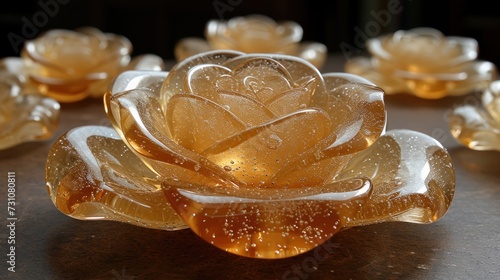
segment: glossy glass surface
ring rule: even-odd
[[[20,58],[8,58],[12,60],[18,59],[20,67],[11,68],[13,74],[24,76],[29,87],[34,89],[33,93],[41,94],[55,99],[61,102],[75,102],[88,97],[94,97],[101,98],[110,85],[111,81],[120,73],[127,70],[162,70],[164,66],[163,60],[156,55],[146,54],[131,59],[132,43],[126,38],[117,34],[103,33],[97,29],[88,27],[75,30],[62,30],[58,29],[50,30],[31,40],[26,41]]]
[[[445,36],[438,30],[430,28],[416,28],[409,30],[401,30],[394,33],[367,40],[367,47],[371,57],[360,57],[349,60],[344,67],[347,72],[362,76],[382,87],[387,94],[405,93],[428,99],[438,99],[447,96],[463,95],[478,90],[484,89],[496,77],[496,67],[490,62],[477,60],[478,52],[478,42],[472,38]]]
[[[482,94],[481,100],[475,103],[461,105],[454,108],[449,118],[449,122],[451,133],[458,142],[474,150],[495,150],[500,151],[500,81],[493,81],[490,85]]]
[[[58,126],[60,107],[59,103],[51,98],[29,94],[29,90],[25,85],[24,77],[11,74],[7,69],[3,68],[6,64],[13,65],[4,60],[0,62],[0,150],[9,148],[25,142],[45,140],[50,139]]]
[[[53,202],[62,212],[80,219],[110,219],[153,228],[174,229],[189,227],[202,238],[215,246],[232,253],[253,258],[284,258],[306,252],[320,245],[337,232],[345,228],[387,221],[426,223],[434,222],[445,214],[452,201],[455,183],[454,169],[449,154],[437,141],[426,135],[408,130],[385,131],[386,113],[381,89],[363,78],[345,73],[322,74],[308,62],[293,56],[279,55],[247,55],[233,51],[214,51],[193,56],[175,65],[170,72],[129,71],[121,74],[105,97],[105,109],[115,129],[100,127],[78,127],[60,138],[51,150],[47,165],[47,186]]]
[[[250,15],[248,16],[236,17],[229,20],[212,20],[207,23],[205,30],[205,36],[206,40],[200,38],[190,37],[180,40],[175,47],[175,55],[178,61],[199,53],[212,50],[235,50],[247,53],[278,53],[298,56],[310,62],[320,69],[326,59],[327,49],[325,45],[317,42],[310,42],[306,41],[302,42],[303,30],[301,26],[294,21],[277,22],[267,16],[259,15]]]

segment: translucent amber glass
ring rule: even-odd
[[[490,85],[483,93],[481,102],[475,105],[469,104],[456,107],[451,113],[449,121],[451,133],[460,143],[472,149],[479,150],[495,150],[500,151],[500,81],[493,81]]]
[[[489,62],[476,60],[478,47],[477,41],[471,38],[457,37],[445,37],[440,31],[430,28],[418,28],[406,31],[401,31],[368,40],[367,47],[371,57],[367,58],[355,58],[348,61],[345,66],[345,71],[362,76],[382,87],[388,94],[403,93],[412,94],[425,99],[436,99],[451,95],[452,96],[461,95],[484,89],[496,74],[495,66]]]
[[[26,93],[24,78],[21,76],[13,75],[1,67],[5,65],[6,61],[0,62],[0,150],[8,148],[24,142],[45,140],[51,137],[57,128],[59,119],[59,103],[50,98],[40,96],[30,95]]]
[[[298,56],[310,62],[314,65],[319,68],[323,65],[327,53],[327,49],[325,45],[317,42],[301,42],[303,33],[303,29],[300,25],[293,21],[277,22],[267,16],[259,15],[250,15],[243,17],[236,17],[227,21],[219,20],[212,20],[207,23],[205,30],[205,34],[206,40],[192,37],[185,38],[178,42],[175,49],[175,56],[179,61],[195,54],[211,50],[235,50],[247,53],[278,53]]]
[[[168,72],[128,71],[117,77],[110,92],[105,95],[105,109],[116,131],[100,127],[77,128],[62,136],[53,147],[47,162],[47,187],[56,206],[66,214],[81,219],[110,219],[154,228],[171,229],[189,227],[202,238],[217,247],[238,255],[259,258],[281,258],[293,256],[313,249],[342,229],[386,221],[402,221],[420,223],[434,222],[445,214],[452,200],[455,180],[452,162],[447,152],[437,141],[426,135],[406,130],[385,132],[386,116],[382,90],[362,77],[343,73],[323,74],[298,57],[283,55],[246,54],[233,51],[214,51],[196,55],[180,62]]]
[[[21,56],[25,65],[23,74],[29,77],[29,82],[36,86],[39,92],[62,102],[72,102],[81,100],[89,96],[102,97],[112,81],[120,72],[133,69],[156,70],[163,70],[163,60],[155,55],[141,55],[131,60],[130,54],[132,50],[132,45],[128,39],[120,35],[104,33],[94,28],[82,28],[74,31],[68,30],[51,30],[32,40],[27,41],[22,51]]]

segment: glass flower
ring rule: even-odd
[[[206,40],[192,37],[185,38],[178,42],[175,48],[175,56],[179,61],[196,54],[211,50],[235,50],[247,53],[278,53],[298,56],[310,62],[320,69],[326,59],[327,49],[325,45],[317,42],[301,42],[303,34],[303,28],[294,21],[278,22],[264,15],[251,15],[242,17],[236,17],[227,21],[219,20],[212,20],[208,22],[205,28],[205,34]]]
[[[16,65],[16,61],[11,61],[7,59],[0,60],[0,150],[6,149],[25,142],[45,140],[51,138],[58,126],[60,105],[56,100],[46,97],[28,94],[31,90],[26,87],[24,77],[13,74],[9,71],[13,68],[20,67],[20,65]]]
[[[497,73],[495,67],[491,62],[476,60],[478,53],[478,44],[475,39],[462,37],[445,37],[440,31],[430,28],[416,28],[407,31],[401,30],[394,33],[371,39],[367,41],[367,47],[371,57],[367,58],[361,57],[348,60],[345,67],[346,72],[356,74],[364,77],[382,87],[387,94],[403,93],[412,94],[424,99],[438,99],[447,96],[455,96],[467,94],[477,90],[485,89]]]
[[[129,71],[118,76],[110,92],[105,95],[105,109],[114,128],[91,126],[76,128],[63,135],[52,147],[46,167],[47,188],[54,203],[63,213],[78,219],[105,219],[125,222],[145,227],[173,230],[189,227],[202,238],[217,247],[238,255],[257,258],[282,258],[296,255],[317,247],[342,229],[386,221],[402,221],[418,223],[433,223],[445,214],[452,200],[455,180],[454,170],[450,156],[438,142],[429,136],[409,130],[395,130],[385,133],[386,115],[382,90],[359,76],[342,73],[322,74],[307,61],[293,56],[273,54],[246,54],[234,51],[210,51],[185,59],[177,64],[168,72]]]
[[[16,74],[28,77],[27,81],[42,94],[53,98],[61,102],[73,102],[81,100],[90,96],[95,97],[102,97],[113,79],[122,71],[135,69],[140,70],[163,70],[163,60],[156,55],[146,54],[138,56],[131,61],[132,45],[128,39],[119,35],[108,33],[103,33],[97,29],[88,27],[75,30],[51,30],[32,40],[26,42],[19,58],[24,65]]]
[[[495,150],[500,151],[500,80],[492,82],[488,88],[482,93],[481,104],[469,104],[456,107],[450,115],[449,122],[451,133],[457,140],[461,144],[475,150]]]

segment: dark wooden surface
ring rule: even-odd
[[[407,128],[431,135],[443,143],[453,158],[456,170],[456,194],[450,210],[441,220],[429,225],[398,223],[387,223],[349,229],[339,233],[328,241],[328,251],[324,247],[292,258],[277,260],[261,260],[239,257],[222,251],[201,240],[189,230],[170,232],[142,228],[116,222],[75,220],[59,212],[52,203],[45,188],[45,162],[49,149],[57,137],[71,128],[84,125],[109,125],[100,100],[88,100],[74,104],[63,104],[60,127],[53,139],[45,142],[23,144],[0,152],[0,217],[3,221],[0,230],[0,279],[500,279],[500,153],[472,151],[457,144],[448,131],[446,117],[452,106],[479,101],[474,95],[431,101],[422,100],[409,96],[386,96],[388,116],[388,129]],[[7,171],[15,171],[17,180],[16,273],[7,272],[7,175]],[[344,61],[341,56],[331,56],[322,72],[342,71]]]

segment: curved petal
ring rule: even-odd
[[[383,88],[385,93],[388,94],[404,93],[408,91],[407,90],[406,83],[402,80],[393,75],[387,75],[379,71],[375,68],[376,63],[374,59],[362,57],[359,57],[348,60],[345,65],[345,71],[349,73],[357,75],[363,77],[373,83]]]
[[[163,186],[165,194],[171,205],[196,234],[213,245],[231,253],[247,257],[271,259],[289,257],[303,253],[312,249],[326,241],[334,234],[342,229],[348,222],[348,217],[356,216],[359,206],[365,202],[371,192],[371,182],[363,178],[356,178],[323,186],[307,187],[277,191],[273,189],[251,189],[246,192],[226,193],[226,190],[219,190],[198,185],[165,182]],[[260,192],[255,195],[254,191]]]
[[[207,41],[203,39],[199,38],[192,37],[188,37],[180,40],[181,41],[177,42],[174,48],[174,54],[177,61],[181,61],[191,56],[204,52],[211,51],[210,47]]]
[[[134,70],[147,71],[161,71],[165,69],[165,67],[164,62],[162,58],[156,55],[150,54],[145,54],[134,57],[131,61],[123,70],[124,71]]]
[[[248,127],[259,125],[277,118],[276,115],[271,111],[262,103],[245,95],[242,95],[236,92],[227,91],[219,92],[218,99],[218,104],[236,116],[240,120]]]
[[[278,187],[268,182],[280,169],[295,161],[300,155],[314,149],[319,142],[331,133],[330,117],[321,110],[312,108],[299,111],[289,115],[249,129],[215,144],[200,154],[249,185],[257,187]],[[318,182],[298,182],[287,182],[286,185],[301,184],[313,184]]]
[[[121,73],[115,78],[113,84],[110,89],[112,94],[114,94],[130,90],[137,88],[147,88],[159,95],[160,91],[161,85],[168,74],[168,72],[158,71],[136,70],[129,70]]]
[[[487,89],[483,92],[482,97],[482,104],[485,109],[488,113],[495,121],[499,126],[500,124],[500,80],[498,80],[491,83]]]
[[[479,108],[468,105],[455,108],[450,115],[449,122],[451,133],[460,143],[472,149],[479,150],[496,150],[500,151],[500,124],[491,118],[486,112]]]
[[[222,36],[228,28],[228,22],[221,20],[211,20],[206,23],[204,34],[208,42],[208,43],[212,50],[236,49],[236,43],[231,36]]]
[[[292,43],[296,43],[302,40],[303,34],[303,30],[301,26],[297,23],[293,21],[286,21],[278,24],[277,31],[281,38],[282,44],[284,45]]]
[[[246,129],[246,126],[231,113],[215,103],[198,95],[186,94],[175,94],[169,101],[166,112],[165,120],[170,131],[171,139],[183,147],[193,151],[199,153],[210,147],[214,144],[240,132]]]
[[[363,204],[358,214],[351,218],[347,226],[356,226],[389,221],[399,221],[417,223],[431,223],[441,218],[449,208],[454,194],[455,176],[452,160],[447,151],[434,139],[424,134],[408,130],[390,130],[365,151],[355,155],[336,179],[343,180],[354,177],[369,177],[373,184],[373,192],[368,201]]]
[[[46,180],[47,188],[53,202],[60,211],[74,218],[88,220],[111,220],[129,223],[144,227],[171,230],[186,228],[186,226],[166,200],[160,188],[160,179],[143,164],[137,158],[124,144],[113,129],[99,126],[87,126],[74,129],[61,136],[55,143],[51,149],[46,163]]]
[[[286,74],[287,78],[289,74],[289,82],[299,84],[305,80],[309,80],[313,79],[317,82],[316,87],[314,90],[314,95],[321,95],[325,93],[325,86],[322,75],[319,71],[314,65],[307,61],[292,55],[276,54],[265,54],[265,58],[266,57],[278,62],[283,68],[287,70]],[[233,69],[240,64],[245,60],[252,58],[262,58],[263,55],[258,53],[253,53],[249,54],[245,54],[244,56],[238,56],[228,60],[221,65]]]
[[[316,42],[302,42],[299,46],[297,52],[297,56],[308,61],[313,64],[316,68],[321,69],[323,66],[326,59],[328,53],[327,51],[327,47],[323,44]]]
[[[114,94],[107,97],[108,101],[107,109],[123,140],[131,149],[137,153],[144,162],[159,174],[165,177],[187,181],[204,182],[208,185],[219,184],[238,187],[236,179],[219,167],[197,154],[179,145],[171,140],[164,114],[159,103],[158,93],[144,88],[140,88]]]
[[[221,90],[232,90],[232,85],[236,83],[230,76],[232,70],[217,64],[202,64],[190,68],[186,74],[184,81],[184,87],[185,93],[190,93],[198,95],[216,102],[218,97],[217,92]],[[225,88],[226,85],[230,88]],[[182,95],[182,92],[178,93]]]
[[[189,58],[179,62],[171,69],[162,86],[161,90],[161,94],[162,104],[167,104],[171,96],[178,93],[186,93],[187,91],[184,87],[185,85],[184,78],[190,69],[195,66],[201,64],[221,64],[230,59],[239,56],[244,53],[228,50],[226,51],[212,51],[203,53],[189,57]]]
[[[352,155],[369,147],[385,131],[386,115],[383,99],[383,91],[364,79],[354,75],[342,73],[331,73],[323,75],[327,88],[328,94],[317,96],[311,106],[320,108],[326,111],[332,121],[332,129],[330,134],[322,140],[319,146],[320,150],[306,152],[295,158],[295,161],[289,163],[273,176],[273,181],[280,182],[289,180],[298,181],[302,178],[309,182],[315,182],[319,184],[333,178],[344,166]]]
[[[242,87],[239,92],[248,93],[249,96],[253,96],[262,103],[266,103],[281,93],[291,89],[293,80],[286,68],[278,62],[272,59],[264,57],[257,57],[244,59],[238,64],[231,68],[233,73],[233,77],[238,81]],[[237,61],[236,57],[233,61]]]
[[[341,73],[330,73],[324,75],[325,82],[327,86],[328,94],[323,102],[319,103],[313,104],[325,110],[330,116],[334,125],[332,133],[336,136],[335,142],[330,142],[323,152],[325,157],[330,157],[354,153],[365,149],[378,139],[381,134],[385,131],[386,121],[386,113],[383,98],[384,91],[366,80],[354,75]]]
[[[0,149],[6,149],[21,143],[33,141],[39,141],[49,139],[57,129],[59,120],[60,110],[60,106],[58,102],[50,98],[40,96],[23,94],[24,82],[19,76],[6,73],[0,73]]]
[[[279,95],[268,101],[267,106],[271,112],[277,116],[281,117],[292,113],[298,110],[306,108],[310,105],[312,99],[313,91],[309,90],[306,88],[296,88],[283,92]]]

